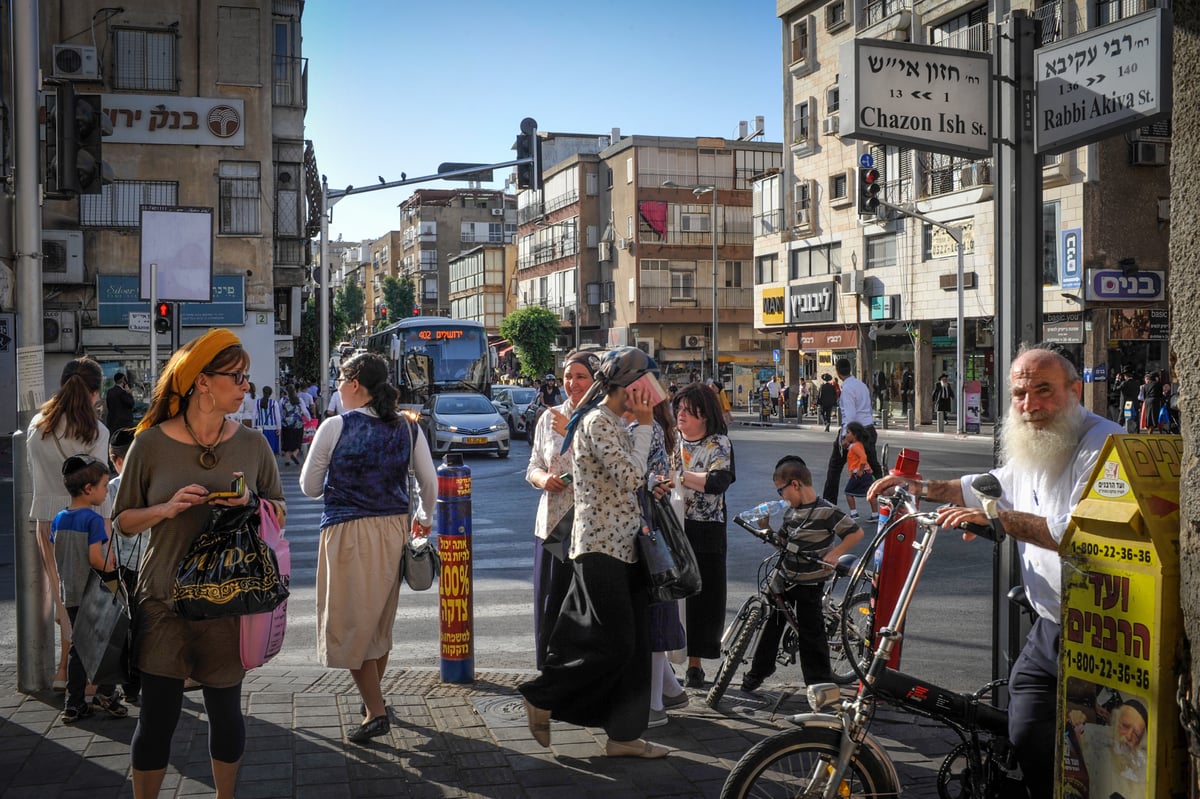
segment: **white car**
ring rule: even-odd
[[[529,439],[531,435],[531,430],[527,425],[526,410],[538,395],[537,389],[531,387],[511,386],[493,386],[492,393],[494,402],[504,407],[509,425],[511,436],[517,438]]]
[[[510,434],[508,425],[489,399],[479,393],[454,392],[436,394],[428,400],[421,410],[421,423],[427,434],[433,456],[438,457],[452,450],[466,452],[493,452],[500,458],[507,458],[510,450]]]

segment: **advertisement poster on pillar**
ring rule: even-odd
[[[1061,231],[1060,285],[1062,289],[1067,290],[1079,289],[1082,284],[1081,250],[1082,232],[1080,227]]]
[[[140,241],[140,299],[170,302],[212,302],[213,246],[212,209],[203,207],[175,207],[143,206],[141,210]],[[151,269],[157,274],[157,290],[151,298]]]
[[[791,287],[788,302],[788,323],[793,324],[832,322],[836,320],[836,291],[837,283],[833,281],[823,281],[823,282]]]

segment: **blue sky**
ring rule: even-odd
[[[767,141],[780,141],[782,107],[780,29],[773,0],[610,0],[606,2],[535,0],[512,2],[476,0],[310,0],[305,4],[303,55],[309,59],[309,101],[305,135],[314,142],[318,166],[333,188],[355,186],[434,173],[441,162],[497,163],[515,157],[511,149],[521,118],[533,116],[543,131],[606,134],[618,126],[623,134],[736,137],[738,121],[764,115]],[[398,205],[418,187],[400,187],[344,198],[334,208],[331,236],[354,240],[377,237],[399,226]],[[501,188],[508,170],[500,170],[491,188]],[[428,188],[464,187],[468,184],[429,183]]]

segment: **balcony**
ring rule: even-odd
[[[879,30],[872,30],[872,35],[885,36],[897,31],[907,31],[911,25],[912,15],[912,0],[871,0],[861,6],[856,23],[856,31],[860,34],[879,25]]]
[[[579,198],[577,189],[573,189],[564,193],[545,199],[544,204],[544,213],[548,214],[552,212],[569,206],[577,202]]]
[[[1098,25],[1103,26],[1140,14],[1152,9],[1161,7],[1166,8],[1171,4],[1167,0],[1109,0],[1109,2],[1101,2],[1097,4],[1098,20]]]
[[[946,194],[991,183],[990,168],[990,160],[971,162],[955,158],[952,163],[925,170],[922,188],[922,197],[929,197]]]
[[[1073,5],[1063,0],[1057,0],[1038,7],[1032,11],[1031,16],[1040,22],[1040,30],[1039,41],[1040,45],[1046,45],[1072,36],[1079,32],[1079,21],[1077,13]]]
[[[781,209],[776,209],[771,211],[756,215],[752,218],[753,234],[754,238],[765,236],[776,236],[781,232],[783,227],[784,211]]]
[[[273,59],[273,104],[277,106],[303,108],[307,106],[307,75],[308,59],[289,56],[275,55]]]
[[[677,191],[693,186],[707,186],[716,185],[719,190],[727,190],[737,188],[745,189],[749,186],[734,186],[734,177],[728,176],[696,175],[690,174],[650,172],[640,172],[638,176],[638,186],[645,188],[662,188],[664,183],[670,181],[678,186],[670,189]]]
[[[638,291],[639,309],[643,311],[653,310],[663,312],[673,310],[686,311],[707,310],[711,313],[712,305],[712,287],[700,286],[685,288],[641,286]],[[717,292],[718,309],[734,311],[753,309],[753,288],[749,287],[739,288],[719,288]],[[705,320],[712,318],[706,313]]]
[[[528,224],[542,218],[545,214],[543,203],[539,202],[535,202],[520,208],[518,212],[518,225]]]
[[[981,22],[952,32],[943,34],[933,42],[934,46],[957,49],[962,49],[987,53],[991,53],[994,34],[994,27],[991,23]]]

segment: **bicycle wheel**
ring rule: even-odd
[[[854,665],[863,663],[870,653],[873,621],[873,610],[870,593],[864,592],[856,595],[835,607],[827,609],[826,630],[830,648],[831,670],[834,682],[841,684],[847,684],[859,679]]]
[[[835,729],[810,727],[785,730],[757,743],[734,766],[722,788],[719,799],[802,799],[822,796],[826,790],[829,772],[838,756],[841,733]],[[844,799],[852,797],[898,797],[900,788],[890,780],[887,768],[870,749],[860,748],[853,757],[834,795]]]
[[[712,708],[716,708],[737,671],[744,661],[744,657],[749,648],[751,642],[757,635],[765,618],[764,609],[760,603],[751,606],[744,618],[734,623],[739,625],[730,638],[732,642],[715,676],[714,684],[706,696],[706,704]]]

